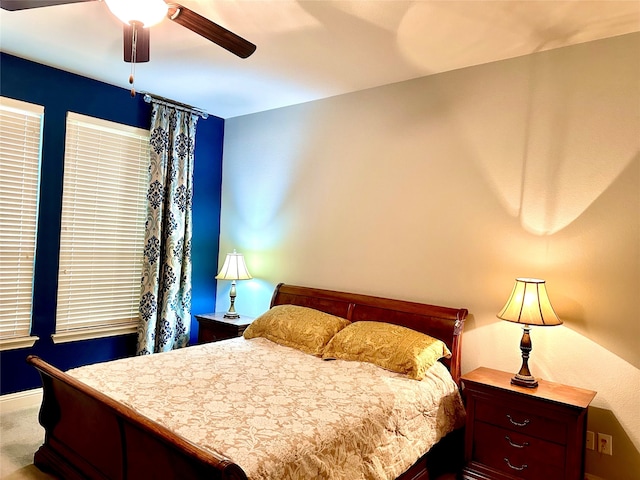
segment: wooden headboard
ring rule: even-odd
[[[345,318],[351,321],[382,321],[408,327],[439,339],[446,343],[452,353],[451,359],[442,360],[449,369],[454,380],[458,383],[461,375],[461,353],[464,322],[468,313],[467,309],[459,309],[358,294],[291,285],[280,283],[276,287],[271,300],[271,307],[284,304],[290,304],[308,307]]]

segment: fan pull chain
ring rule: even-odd
[[[131,65],[131,70],[129,80],[131,87],[131,97],[135,97],[136,92],[135,91],[134,81],[136,60],[136,55],[138,28],[139,23],[134,21],[132,24],[132,42]]]

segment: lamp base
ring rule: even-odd
[[[227,312],[222,316],[229,319],[236,319],[240,318],[240,314],[236,313],[234,305],[236,296],[236,283],[234,279],[231,284],[230,295],[230,306]]]
[[[535,388],[538,386],[538,382],[532,375],[526,376],[520,374],[516,374],[511,380],[511,384],[529,388]]]
[[[530,326],[526,324],[523,327],[523,334],[520,345],[522,356],[522,364],[520,370],[511,380],[511,384],[529,388],[534,388],[538,386],[538,382],[531,374],[528,365],[528,360],[532,347],[529,331],[530,331]]]

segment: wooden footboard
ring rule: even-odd
[[[65,480],[98,479],[120,480],[141,478],[247,480],[246,476],[241,468],[230,460],[203,449],[162,426],[137,413],[125,405],[117,402],[32,355],[27,358],[27,362],[37,368],[42,378],[44,394],[39,420],[45,431],[45,442],[35,455],[34,462],[39,468],[56,474]]]

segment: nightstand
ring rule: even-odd
[[[224,317],[224,313],[205,314],[195,315],[199,324],[198,339],[198,344],[213,342],[237,337],[241,336],[249,324],[253,321],[253,317],[242,316],[234,319]]]
[[[510,380],[513,374],[482,367],[462,376],[463,392],[465,399],[467,415],[465,437],[465,465],[462,476],[466,480],[511,480],[516,479],[539,480],[582,480],[584,476],[584,461],[587,408],[597,392],[540,380],[537,388],[528,388],[511,385]]]

